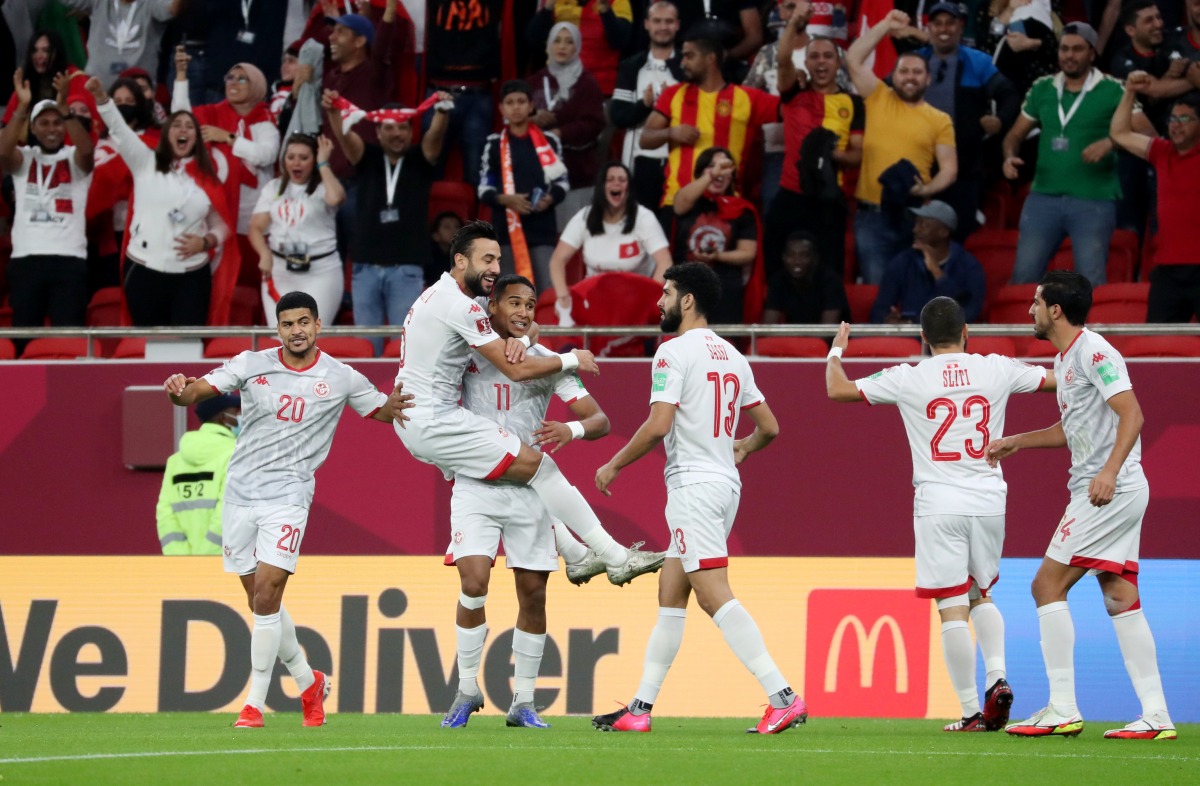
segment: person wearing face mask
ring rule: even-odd
[[[0,165],[14,180],[15,208],[12,220],[12,256],[8,270],[14,327],[41,327],[48,316],[53,326],[83,326],[88,299],[86,261],[87,245],[84,214],[93,165],[93,142],[78,119],[67,110],[68,75],[60,72],[54,80],[58,100],[42,100],[33,105],[30,83],[23,78],[23,70],[16,70],[13,80],[17,103],[12,122],[0,132]],[[18,137],[28,120],[31,145],[18,145]],[[65,143],[69,133],[75,144]]]
[[[188,326],[226,323],[240,259],[236,243],[228,242],[237,224],[206,147],[200,142],[200,125],[189,111],[173,111],[155,149],[151,150],[127,123],[96,77],[86,82],[115,146],[131,172],[133,183],[131,206],[123,248],[123,289],[131,322],[138,326]]]
[[[204,400],[195,406],[196,417],[201,421],[200,429],[183,434],[179,444],[179,450],[167,459],[162,486],[156,508],[158,538],[164,555],[220,555],[222,551],[222,507],[227,469],[241,426],[241,398],[234,394],[225,394]]]

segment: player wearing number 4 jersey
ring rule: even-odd
[[[665,477],[668,493],[666,516],[672,542],[659,579],[659,615],[646,649],[642,680],[629,707],[593,718],[593,726],[604,731],[651,731],[651,708],[681,644],[687,605],[693,589],[701,608],[712,617],[731,649],[764,688],[770,705],[753,731],[765,734],[778,733],[807,721],[807,704],[795,694],[775,664],[751,615],[734,597],[728,581],[728,539],[739,502],[741,483],[736,465],[771,442],[778,435],[778,423],[757,388],[748,362],[734,347],[707,328],[707,317],[720,301],[720,285],[715,273],[703,263],[687,263],[669,268],[659,305],[662,331],[679,335],[661,346],[652,361],[651,414],[626,445],[596,473],[596,486],[606,495],[622,469],[650,452],[661,441],[666,445]],[[756,426],[752,435],[734,440],[741,411],[747,411]]]
[[[1003,435],[1006,405],[1012,393],[1054,389],[1054,378],[1043,369],[1000,356],[966,354],[967,330],[962,306],[949,297],[936,297],[923,307],[920,317],[922,336],[933,356],[915,365],[901,364],[856,381],[849,380],[839,358],[848,341],[850,326],[842,322],[827,361],[827,394],[836,401],[898,405],[909,440],[913,466],[916,595],[935,599],[942,624],[943,652],[949,676],[962,705],[961,719],[944,727],[945,732],[997,731],[1006,723],[1014,695],[1006,679],[1003,618],[988,593],[997,579],[1005,529],[1006,484],[999,470],[987,464],[984,453],[990,439]],[[987,671],[982,711],[976,685],[976,658],[967,619],[972,622]]]
[[[290,291],[277,302],[278,335],[284,346],[255,352],[245,351],[198,380],[175,373],[163,384],[173,403],[182,407],[234,390],[241,390],[243,428],[229,464],[222,517],[224,569],[239,575],[255,618],[250,651],[252,670],[250,691],[235,728],[263,727],[262,713],[276,657],[283,661],[300,688],[304,726],[319,726],[325,723],[324,701],[331,687],[326,675],[310,667],[298,643],[294,624],[281,602],[287,580],[294,573],[314,491],[314,474],[326,458],[344,406],[348,405],[363,417],[391,424],[394,413],[412,405],[397,387],[389,399],[359,372],[321,352],[315,344],[321,325],[315,300],[308,294]]]
[[[1141,606],[1137,583],[1141,525],[1149,498],[1149,486],[1140,464],[1140,435],[1143,419],[1123,358],[1105,339],[1084,327],[1092,300],[1091,284],[1081,274],[1054,270],[1042,278],[1030,310],[1036,337],[1049,340],[1059,351],[1054,361],[1061,421],[1048,428],[995,441],[987,449],[987,459],[994,464],[1023,448],[1069,446],[1072,461],[1068,488],[1072,496],[1031,586],[1038,613],[1042,648],[1050,689],[1049,704],[1029,719],[1006,727],[1008,734],[1027,737],[1079,735],[1085,725],[1076,705],[1073,656],[1074,630],[1067,599],[1068,591],[1086,574],[1096,575],[1114,626],[1123,659],[1142,708],[1141,719],[1103,734],[1106,739],[1176,739],[1177,732],[1169,716],[1158,667],[1154,640]]]

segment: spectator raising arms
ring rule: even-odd
[[[93,164],[93,142],[77,117],[67,112],[68,75],[62,71],[52,80],[57,99],[32,102],[32,87],[18,68],[13,76],[16,104],[13,120],[0,131],[0,163],[14,181],[15,209],[12,221],[12,258],[8,267],[14,327],[42,327],[47,316],[54,326],[83,326],[88,299],[86,257],[85,209]],[[28,118],[32,145],[18,146],[18,137]],[[74,144],[65,144],[68,133]]]
[[[758,257],[758,217],[749,201],[735,195],[736,165],[729,150],[711,146],[696,158],[693,179],[676,193],[673,208],[676,215],[674,258],[676,263],[701,262],[713,268],[720,281],[721,294],[719,305],[708,315],[713,324],[742,324],[744,292]]]
[[[57,92],[54,85],[55,75],[64,72],[71,76],[79,70],[69,64],[64,43],[60,35],[53,31],[38,31],[29,41],[22,72],[30,87],[30,106],[35,105],[44,100],[55,100]],[[3,119],[3,124],[8,125],[17,106],[18,97],[15,91],[8,102]]]
[[[631,193],[631,174],[626,166],[618,162],[609,162],[596,177],[591,206],[584,208],[574,215],[566,226],[550,260],[550,274],[557,297],[556,308],[560,316],[559,324],[566,324],[561,315],[570,313],[571,299],[566,276],[566,267],[571,257],[582,248],[584,262],[588,276],[609,272],[633,272],[651,276],[661,284],[665,270],[672,264],[668,241],[653,211],[639,204]]]
[[[286,142],[282,164],[283,174],[266,185],[258,199],[250,225],[249,241],[258,255],[264,311],[269,326],[276,327],[276,308],[281,292],[301,291],[310,295],[317,301],[319,313],[336,315],[342,299],[344,280],[342,261],[337,251],[335,215],[345,196],[345,191],[328,164],[334,143],[326,137],[293,134]]]
[[[225,75],[225,99],[218,103],[192,108],[189,98],[187,68],[190,57],[182,47],[177,47],[175,56],[176,74],[172,105],[173,112],[185,111],[192,112],[198,121],[203,140],[210,149],[216,170],[226,185],[229,201],[237,216],[237,232],[241,237],[246,235],[262,184],[272,177],[280,143],[279,130],[272,121],[265,99],[268,85],[262,71],[254,65],[244,62],[235,64]]]
[[[201,126],[188,111],[173,111],[154,151],[150,150],[128,125],[95,76],[86,82],[116,147],[133,176],[131,212],[125,237],[124,293],[134,326],[181,326],[225,324],[240,257],[235,243],[225,242],[233,236],[235,220],[205,145],[201,141]]]

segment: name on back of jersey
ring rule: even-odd
[[[943,388],[949,388],[962,387],[971,385],[969,377],[969,370],[961,367],[956,363],[950,363],[943,369],[942,374]]]

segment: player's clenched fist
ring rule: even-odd
[[[599,375],[600,371],[592,352],[585,350],[575,349],[573,352],[579,360],[578,371]]]
[[[1005,437],[989,443],[985,451],[985,457],[988,464],[994,468],[998,466],[1000,461],[1012,455],[1020,449],[1014,437]]]
[[[164,383],[164,388],[167,393],[172,396],[179,396],[187,386],[195,381],[195,377],[187,377],[182,374],[172,374]]]

